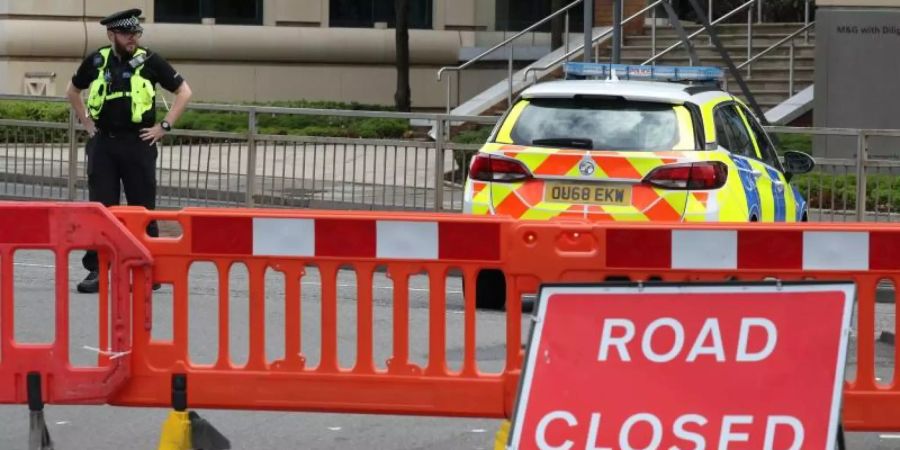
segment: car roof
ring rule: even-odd
[[[709,98],[709,94],[722,95],[730,95],[717,87],[709,85],[688,85],[671,82],[620,80],[562,80],[540,83],[527,89],[522,94],[522,98],[569,98],[579,95],[623,97],[628,100],[657,102],[673,104],[682,104],[687,102],[700,103],[704,100]]]

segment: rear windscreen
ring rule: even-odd
[[[694,146],[690,123],[690,116],[683,106],[666,104],[612,99],[569,98],[563,99],[546,98],[525,100],[526,104],[517,118],[510,115],[509,120],[516,120],[509,136],[513,143],[521,145],[541,145],[540,141],[568,140],[590,140],[592,149],[600,150],[653,151],[678,150],[692,150]],[[686,127],[688,132],[679,132]],[[680,125],[679,120],[688,122]],[[678,114],[679,107],[684,114]]]

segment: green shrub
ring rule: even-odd
[[[812,208],[835,209],[856,209],[856,175],[836,175],[821,173],[797,175],[791,183],[798,187]],[[867,175],[866,180],[866,211],[885,211],[900,212],[900,176],[892,175]]]
[[[478,129],[462,131],[451,139],[453,142],[463,144],[482,144],[486,142],[492,130],[490,127],[483,127]]]
[[[0,101],[0,118],[7,119],[55,122],[68,122],[68,103],[33,101]]]
[[[258,113],[257,118],[257,129],[260,134],[287,135],[390,139],[404,137],[410,130],[408,121],[401,119],[363,118],[335,116],[320,116]],[[243,112],[188,110],[178,120],[175,128],[187,130],[246,133],[248,129],[248,114]],[[0,101],[0,118],[64,123],[68,121],[68,104],[36,101]],[[387,111],[391,108],[381,106],[323,101],[281,101],[257,105],[274,107]],[[34,142],[36,138],[24,132],[22,127],[0,127],[0,137],[4,137],[4,142]],[[42,140],[55,143],[66,142],[67,130],[47,130],[41,132]],[[178,138],[169,138],[178,143]],[[163,110],[156,113],[161,117]]]
[[[354,124],[351,129],[355,130],[355,134],[363,138],[401,138],[409,129],[408,121],[401,119],[392,119],[366,118]]]
[[[782,133],[776,135],[778,142],[777,146],[780,153],[790,150],[803,152],[808,154],[812,154],[812,139],[811,135],[797,134],[790,134]]]

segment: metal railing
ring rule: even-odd
[[[565,15],[564,36],[564,47],[568,49],[568,41],[570,32],[569,27],[569,11],[579,5],[585,0],[576,0],[571,3],[556,11],[521,31],[506,39],[483,52],[461,65],[457,66],[445,66],[438,70],[437,77],[438,81],[442,81],[442,76],[445,71],[456,72],[457,85],[458,84],[461,71],[481,60],[495,51],[501,48],[508,46],[508,75],[509,89],[508,101],[511,106],[512,100],[513,84],[513,65],[514,47],[513,42],[530,32],[542,26],[550,21],[560,15]],[[451,95],[451,85],[447,81],[447,98],[446,113],[450,115]]]
[[[752,77],[752,63],[764,55],[788,41],[787,38],[753,56],[754,28],[752,5],[757,5],[757,23],[763,23],[762,13],[764,0],[749,0],[731,11],[714,20],[713,15],[713,1],[710,0],[708,8],[709,19],[712,26],[717,25],[747,8],[746,61],[737,68],[746,68],[748,78]],[[684,44],[683,42],[677,42],[659,53],[656,53],[655,9],[652,18],[653,26],[651,30],[651,57],[641,65],[654,64],[656,60]],[[813,0],[804,0],[804,18],[803,27],[791,34],[792,39],[800,33],[804,33],[805,44],[809,44],[809,30],[815,25],[810,20],[810,5]],[[688,36],[689,41],[705,32],[705,28],[700,28]],[[793,61],[789,67],[793,68]]]
[[[191,105],[191,109],[246,113],[248,132],[223,132],[208,130],[176,130],[160,145],[157,163],[158,205],[165,208],[192,206],[254,206],[306,208],[461,211],[469,158],[481,145],[461,144],[442,138],[449,123],[476,122],[492,128],[498,118],[380,112],[217,105]],[[869,139],[880,136],[900,139],[900,130],[870,130],[815,128],[767,127],[771,133],[808,135],[812,146],[818,148],[813,138],[849,136],[843,156],[818,156],[814,173],[798,177],[793,183],[808,200],[812,219],[833,221],[854,220],[900,221],[900,196],[894,196],[894,190],[900,191],[900,159],[868,156]],[[0,195],[4,198],[54,200],[87,200],[85,132],[73,122],[71,113],[66,122],[0,119]],[[311,115],[344,117],[422,119],[434,121],[440,129],[436,141],[412,138],[370,139],[264,134],[257,129],[256,123],[270,114]],[[0,101],[23,97],[0,96]]]
[[[583,3],[583,0],[576,0],[510,37],[504,40],[459,66],[445,66],[438,71],[437,80],[442,82],[444,72],[454,72],[458,94],[462,71],[496,51],[507,46],[507,103],[511,106],[515,90],[513,68],[514,45],[515,41],[561,15],[565,15],[564,54],[543,67],[529,67],[524,70],[523,81],[528,82],[529,76],[536,72],[546,72],[556,68],[573,56],[584,50],[584,43],[571,50],[569,48],[569,36],[570,10]],[[746,10],[747,16],[746,61],[741,67],[746,67],[748,79],[752,76],[752,63],[758,59],[753,56],[754,26],[752,6],[756,5],[756,23],[763,23],[763,0],[749,0],[718,18],[714,18],[714,1],[709,0],[707,13],[712,27],[719,24]],[[657,53],[657,8],[668,0],[657,0],[620,22],[624,25],[650,11],[651,17],[651,57],[641,64],[654,64],[659,59],[685,43],[680,41]],[[804,25],[801,29],[805,36],[805,43],[809,43],[810,15],[810,5],[813,0],[804,0]],[[612,35],[614,30],[610,29],[591,39],[591,43],[594,49],[594,59],[599,60],[597,41]],[[445,82],[446,90],[446,113],[450,115],[452,102],[452,84],[449,80]],[[689,35],[688,39],[692,40],[707,30],[702,27]],[[532,75],[531,84],[537,83],[538,75]],[[768,48],[762,53],[768,53],[772,48]]]
[[[762,23],[762,12],[763,0],[749,0],[717,18],[713,18],[713,2],[709,1],[709,18],[712,26],[719,25],[745,10],[747,11],[746,60],[738,68],[747,68],[747,76],[752,77],[752,63],[792,39],[785,38],[754,56],[753,51],[754,33],[753,10],[752,6],[757,5],[757,23]],[[664,0],[652,3],[624,21],[629,21],[650,11],[651,15],[650,25],[651,41],[651,56],[640,65],[655,64],[658,59],[684,45],[683,41],[676,42],[657,54],[657,8]],[[809,30],[814,27],[814,22],[810,22],[810,4],[812,0],[805,0],[804,19],[804,25],[789,36],[794,39],[799,33],[804,33],[805,43],[809,43]],[[580,48],[557,59],[543,67],[531,67],[526,70],[526,78],[533,72],[550,70],[558,65],[580,49]],[[700,35],[706,33],[706,29],[701,27],[688,35],[688,40],[693,40]],[[606,36],[612,32],[607,32],[597,37],[594,42]],[[532,85],[537,81],[536,75],[532,80]],[[792,57],[790,67],[794,66]]]
[[[795,39],[802,33],[806,35],[806,39],[808,43],[808,31],[815,26],[815,22],[811,22],[763,50],[743,63],[737,65],[737,69],[741,69],[751,64],[755,61],[777,49],[789,42],[788,80],[788,97],[794,96],[795,91],[794,87],[795,83]],[[727,78],[725,81],[725,87],[727,90]]]
[[[462,188],[467,176],[467,158],[481,146],[443,140],[443,131],[447,124],[464,122],[493,126],[497,117],[340,110],[192,104],[190,110],[214,111],[245,114],[247,132],[227,132],[208,130],[174,130],[160,143],[157,164],[157,204],[162,207],[207,206],[277,206],[290,207],[459,211],[462,207]],[[0,119],[0,196],[7,198],[59,200],[87,200],[86,157],[84,149],[88,136],[70,113],[66,122]],[[267,134],[258,127],[260,120],[270,115],[320,116],[361,119],[370,118],[432,121],[439,125],[438,141],[413,138],[381,139]],[[19,100],[65,102],[62,98],[33,97],[0,95],[0,100]]]
[[[814,156],[817,143],[816,139],[836,138],[845,137],[854,144],[835,142],[829,144],[833,146],[853,146],[852,157],[816,157],[816,167],[812,173],[800,176],[791,183],[796,186],[808,203],[811,221],[869,221],[900,222],[900,195],[895,196],[894,190],[900,191],[900,159],[884,156],[870,157],[870,138],[875,137],[895,138],[900,146],[900,130],[833,128],[815,127],[811,128],[795,127],[767,126],[767,132],[774,134],[806,135],[810,138]]]
[[[528,80],[529,74],[536,72],[542,72],[554,69],[560,64],[567,61],[574,55],[583,50],[584,44],[569,51],[568,50],[561,56],[542,67],[530,67],[525,70],[524,76],[524,80]],[[655,11],[656,7],[662,4],[665,0],[657,0],[634,14],[622,20],[622,26],[649,11]],[[596,44],[598,41],[611,35],[614,30],[610,29],[592,38],[592,44]],[[655,34],[656,24],[654,19],[652,25],[653,33]],[[537,79],[537,74],[532,78],[532,84],[536,83]],[[595,62],[599,57],[595,54]]]
[[[718,18],[713,20],[710,13],[710,23],[713,27],[730,18],[747,8],[748,12],[747,45],[748,53],[748,59],[751,57],[753,24],[752,19],[752,15],[753,11],[750,7],[757,3],[760,0],[749,0],[731,11]],[[655,41],[650,52],[652,52],[651,57],[640,65],[654,64],[656,60],[677,48],[685,44],[683,41],[679,41],[659,53],[655,53]],[[702,27],[687,36],[689,41],[701,34],[707,31]],[[712,2],[710,2],[710,11],[712,11]]]

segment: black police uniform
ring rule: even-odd
[[[131,122],[131,97],[123,96],[116,99],[106,100],[95,122],[98,132],[87,142],[89,199],[110,206],[120,204],[120,193],[123,187],[128,204],[154,209],[156,194],[156,172],[157,146],[140,138],[140,129],[153,127],[156,122],[156,105],[144,114],[140,123]],[[171,92],[177,90],[184,81],[166,60],[150,50],[144,49],[147,53],[140,75]],[[130,63],[132,56],[118,56],[111,50],[108,56],[104,77],[110,82],[110,92],[130,92],[130,76],[135,72]],[[86,57],[72,78],[72,85],[81,90],[88,89],[97,78],[103,59],[98,50]],[[137,19],[141,10],[132,9],[111,15],[101,21],[111,29],[132,32],[142,31]],[[83,265],[91,274],[77,287],[80,292],[97,292],[98,259],[95,251],[88,251],[83,258]],[[147,229],[149,236],[158,236],[157,224],[153,221]]]

